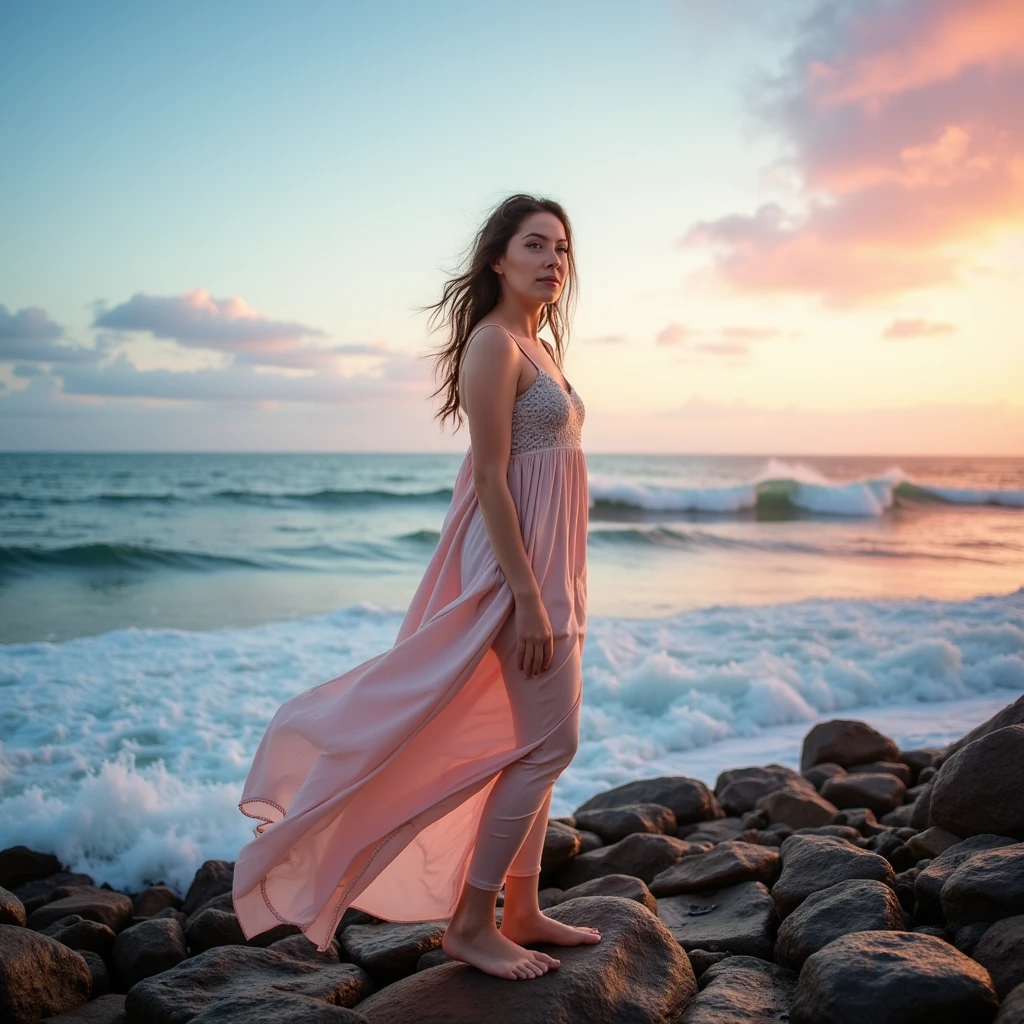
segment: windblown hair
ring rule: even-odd
[[[434,377],[442,381],[431,397],[443,394],[443,404],[435,416],[443,426],[449,417],[454,421],[456,433],[463,421],[458,379],[462,356],[472,328],[496,306],[500,298],[500,279],[490,265],[505,255],[510,240],[519,230],[526,217],[537,212],[550,212],[562,221],[568,247],[565,283],[557,301],[545,305],[540,317],[539,327],[549,326],[554,339],[555,363],[561,369],[571,316],[566,316],[566,306],[575,303],[577,280],[571,224],[560,203],[526,194],[514,194],[504,199],[493,208],[468,249],[462,265],[464,269],[445,283],[441,298],[437,303],[417,308],[421,311],[432,310],[428,325],[440,318],[440,327],[431,327],[431,333],[441,327],[446,328],[447,340],[431,352],[435,360]]]

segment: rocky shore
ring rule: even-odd
[[[541,900],[547,914],[565,922],[599,926],[603,940],[594,946],[540,947],[561,957],[562,967],[530,981],[503,981],[446,958],[439,947],[445,921],[390,924],[350,908],[342,918],[330,949],[320,954],[296,926],[282,926],[246,942],[231,907],[232,862],[207,861],[183,898],[162,884],[126,894],[64,869],[54,856],[19,846],[0,851],[0,1019],[16,1024],[213,1024],[328,1024],[611,1022],[674,1024],[848,1024],[1024,1024],[1024,696],[947,748],[905,750],[863,722],[838,719],[816,725],[804,737],[800,772],[776,764],[741,767],[720,773],[713,788],[688,777],[645,778],[593,796],[569,817],[550,819],[544,853]]]

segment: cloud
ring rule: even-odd
[[[102,357],[107,349],[103,344],[93,349],[56,342],[64,333],[64,328],[50,319],[46,311],[36,307],[26,307],[13,315],[4,304],[0,303],[0,361],[22,360],[27,362],[56,363],[92,362]]]
[[[617,345],[627,344],[627,340],[625,336],[620,334],[612,334],[610,335],[596,336],[585,339],[587,344],[592,344],[596,345],[600,344]]]
[[[1018,0],[862,0],[856,4],[821,3],[803,23],[799,40],[780,75],[762,84],[754,103],[756,112],[780,138],[787,154],[781,165],[792,171],[799,188],[788,209],[779,203],[764,203],[753,214],[735,213],[690,225],[679,244],[709,248],[716,276],[734,288],[755,292],[801,292],[820,296],[831,305],[850,305],[957,282],[985,244],[1024,227],[1024,64],[1024,21]]]
[[[768,339],[782,336],[783,332],[779,329],[743,326],[728,326],[715,329],[695,329],[672,323],[663,328],[656,336],[656,344],[670,346],[686,346],[693,351],[719,356],[738,357],[746,357],[749,353],[749,342]]]
[[[885,330],[882,336],[892,339],[901,339],[923,337],[929,337],[954,333],[957,329],[954,325],[947,323],[931,322],[918,318],[911,319],[895,319]]]

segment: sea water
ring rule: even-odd
[[[291,695],[338,675],[389,646],[438,537],[462,455],[0,454],[0,848],[20,843],[56,853],[65,864],[115,886],[138,887],[158,879],[182,889],[205,858],[231,859],[253,832],[235,806],[256,746],[275,710]],[[722,768],[775,762],[797,767],[801,738],[813,722],[837,716],[868,720],[906,747],[938,745],[957,737],[1024,692],[1024,458],[792,458],[599,455],[590,453],[589,628],[584,651],[584,699],[579,752],[556,784],[551,813],[567,813],[599,789],[638,777],[683,773],[712,783]]]

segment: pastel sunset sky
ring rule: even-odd
[[[464,451],[469,433],[442,432],[435,421],[426,314],[491,205],[518,190],[558,199],[572,218],[581,286],[564,370],[588,406],[583,442],[588,451],[801,454],[1024,453],[1024,4],[1019,0],[754,0],[481,4],[477,2],[15,2],[0,6],[0,138],[0,449],[18,450]]]

